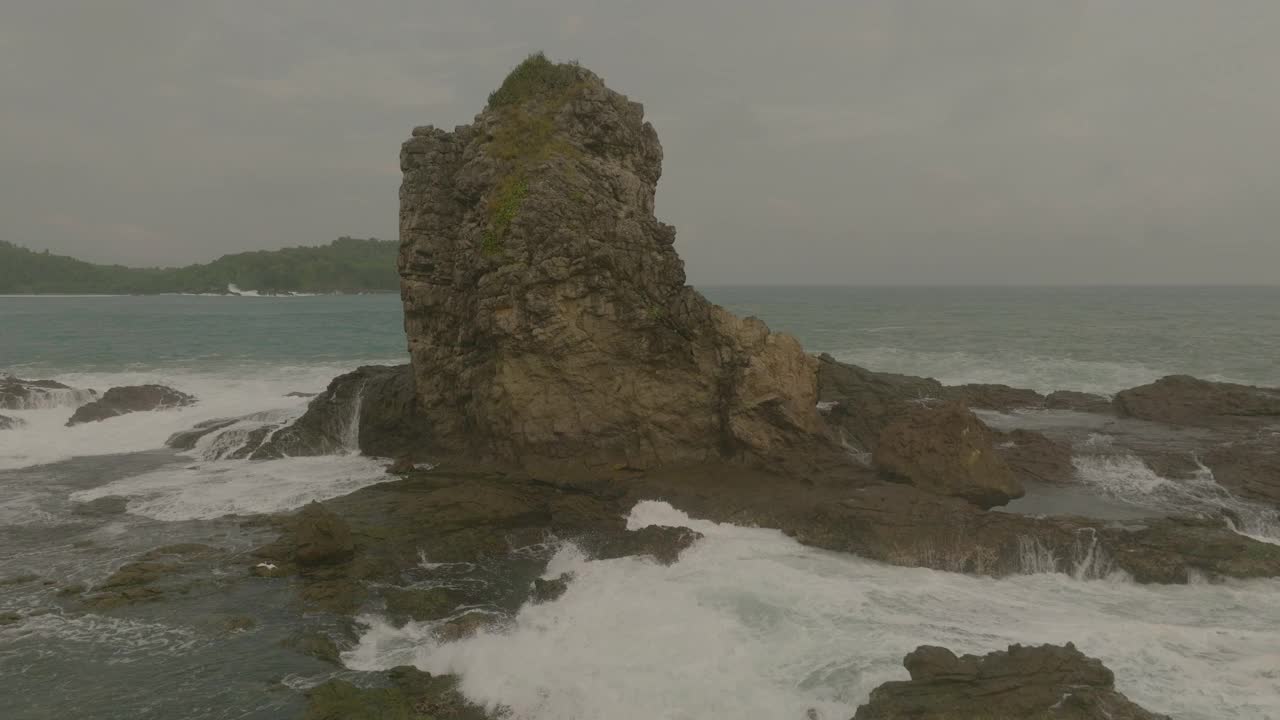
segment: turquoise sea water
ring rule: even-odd
[[[949,383],[1000,382],[1045,390],[1072,389],[1111,392],[1175,372],[1257,384],[1280,385],[1280,288],[855,288],[705,287],[706,296],[738,313],[758,315],[776,329],[795,334],[810,351],[824,352],[877,369],[932,376]],[[333,364],[405,360],[400,298],[390,295],[275,298],[197,297],[0,297],[0,369],[18,373],[103,372],[157,368],[193,370],[287,364]]]

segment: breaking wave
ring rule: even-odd
[[[411,623],[399,628],[378,617],[362,617],[366,630],[357,646],[342,657],[349,669],[374,670],[409,663],[432,673],[459,673],[462,691],[474,701],[522,720],[593,718],[804,718],[809,713],[825,720],[844,720],[882,682],[907,678],[900,659],[919,644],[939,644],[961,652],[987,652],[1014,643],[1074,643],[1115,670],[1118,688],[1143,706],[1187,720],[1280,718],[1271,657],[1280,639],[1280,582],[1268,581],[1188,586],[1146,586],[1125,582],[1078,582],[1063,574],[1022,575],[1000,580],[886,565],[802,546],[778,532],[694,520],[662,503],[641,503],[631,513],[630,524],[689,525],[706,536],[669,567],[638,558],[590,562],[571,545],[552,558],[546,577],[574,572],[568,591],[555,602],[524,606],[504,627],[449,644],[435,640],[429,623]]]
[[[1210,469],[1201,465],[1192,477],[1174,480],[1160,476],[1135,455],[1087,455],[1074,457],[1073,462],[1080,480],[1105,495],[1136,505],[1171,514],[1199,516],[1225,516],[1234,524],[1237,531],[1264,542],[1280,545],[1280,513],[1273,509],[1235,496],[1216,482]]]

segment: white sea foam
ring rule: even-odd
[[[308,402],[307,398],[286,397],[286,393],[294,391],[319,392],[334,377],[349,370],[357,365],[270,366],[237,368],[214,372],[175,370],[136,372],[61,374],[51,378],[78,388],[94,388],[102,392],[110,387],[154,383],[167,385],[196,396],[198,402],[191,407],[127,414],[104,421],[64,427],[72,412],[68,406],[33,410],[5,410],[6,414],[26,420],[26,425],[0,433],[0,470],[33,466],[80,456],[116,454],[160,448],[171,434],[210,419],[237,417],[265,411],[300,412]]]
[[[1264,542],[1280,545],[1280,514],[1273,509],[1236,497],[1216,482],[1210,470],[1202,465],[1194,477],[1174,480],[1160,476],[1135,455],[1087,455],[1074,457],[1073,462],[1080,480],[1108,496],[1133,504],[1172,514],[1195,515],[1218,515],[1224,512],[1239,519],[1237,531]]]
[[[225,515],[281,512],[302,506],[309,502],[337,497],[389,479],[380,460],[355,455],[288,458],[264,461],[225,460],[151,472],[71,494],[72,501],[85,502],[108,496],[128,497],[127,512],[165,521],[218,518]]]
[[[706,536],[669,567],[634,558],[592,562],[570,547],[552,559],[547,576],[572,571],[576,577],[559,601],[523,607],[506,629],[447,644],[437,643],[425,622],[396,628],[378,618],[364,618],[368,628],[357,647],[342,657],[349,668],[373,670],[411,662],[426,671],[459,673],[464,694],[490,707],[507,706],[515,719],[589,719],[804,718],[811,707],[824,720],[844,720],[881,682],[906,678],[901,657],[919,644],[940,644],[961,652],[986,652],[1015,643],[1075,642],[1084,652],[1101,658],[1116,673],[1118,688],[1146,707],[1187,720],[1280,718],[1275,669],[1280,663],[1280,581],[1184,586],[1144,586],[1126,582],[1081,582],[1061,574],[1026,575],[1001,580],[890,566],[804,547],[777,532],[692,520],[662,503],[642,503],[630,514],[629,527],[651,524],[688,525]]]

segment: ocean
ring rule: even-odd
[[[457,672],[468,697],[521,718],[796,718],[813,708],[823,720],[845,720],[881,681],[906,678],[901,655],[920,644],[940,644],[962,652],[988,652],[1012,643],[1073,642],[1114,669],[1119,690],[1150,709],[1193,720],[1280,718],[1280,587],[1274,580],[1145,587],[1116,576],[1091,581],[1043,572],[998,580],[884,565],[802,546],[775,531],[709,523],[660,503],[643,503],[631,511],[632,524],[689,524],[706,537],[669,568],[634,558],[589,563],[571,544],[552,550],[549,575],[571,570],[577,577],[561,600],[521,609],[508,630],[440,646],[416,623],[397,628],[378,615],[361,616],[355,644],[336,667],[290,649],[295,638],[341,621],[293,612],[285,584],[229,582],[214,566],[177,599],[85,612],[68,609],[63,588],[99,583],[122,564],[162,544],[205,543],[237,556],[270,539],[271,533],[251,519],[388,480],[379,460],[352,455],[253,462],[219,459],[206,448],[182,454],[162,447],[167,436],[203,420],[256,413],[276,419],[299,415],[308,400],[288,393],[318,393],[332,377],[362,364],[407,362],[398,296],[298,297],[0,297],[0,372],[99,389],[143,382],[168,384],[199,397],[195,406],[67,428],[68,406],[1,411],[27,424],[0,433],[0,609],[17,620],[0,625],[0,695],[4,718],[274,718],[300,715],[304,690],[334,676],[360,682],[374,671],[410,662],[429,672]],[[879,370],[932,376],[948,384],[981,382],[1110,393],[1173,373],[1280,387],[1280,288],[836,288],[714,287],[703,290],[713,300],[797,336],[808,349]],[[1159,478],[1124,463],[1078,463],[1085,483],[1137,505],[1167,506]],[[98,512],[92,501],[126,497],[126,512]]]

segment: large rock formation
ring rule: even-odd
[[[128,413],[176,408],[190,405],[196,403],[196,398],[190,395],[162,385],[144,385],[140,386],[115,387],[106,391],[101,398],[78,408],[66,424],[72,426],[88,422],[97,422]]]
[[[406,329],[418,397],[437,449],[508,461],[529,468],[596,471],[612,467],[641,467],[724,458],[765,459],[814,441],[824,429],[816,410],[815,362],[791,337],[770,332],[760,320],[736,318],[686,285],[682,262],[673,247],[675,229],[654,218],[654,190],[661,172],[662,148],[640,105],[607,88],[598,76],[573,64],[553,64],[539,54],[517,66],[472,124],[451,131],[418,127],[401,150],[401,272]]]
[[[1113,673],[1097,659],[1089,658],[1069,643],[1064,646],[1045,645],[1038,647],[1010,646],[1008,651],[993,652],[983,656],[966,655],[959,657],[945,647],[921,646],[903,659],[912,680],[886,683],[872,691],[869,703],[858,708],[854,720],[949,720],[963,718],[1052,718],[1064,720],[1159,720],[1166,717],[1143,709],[1115,690]]]

